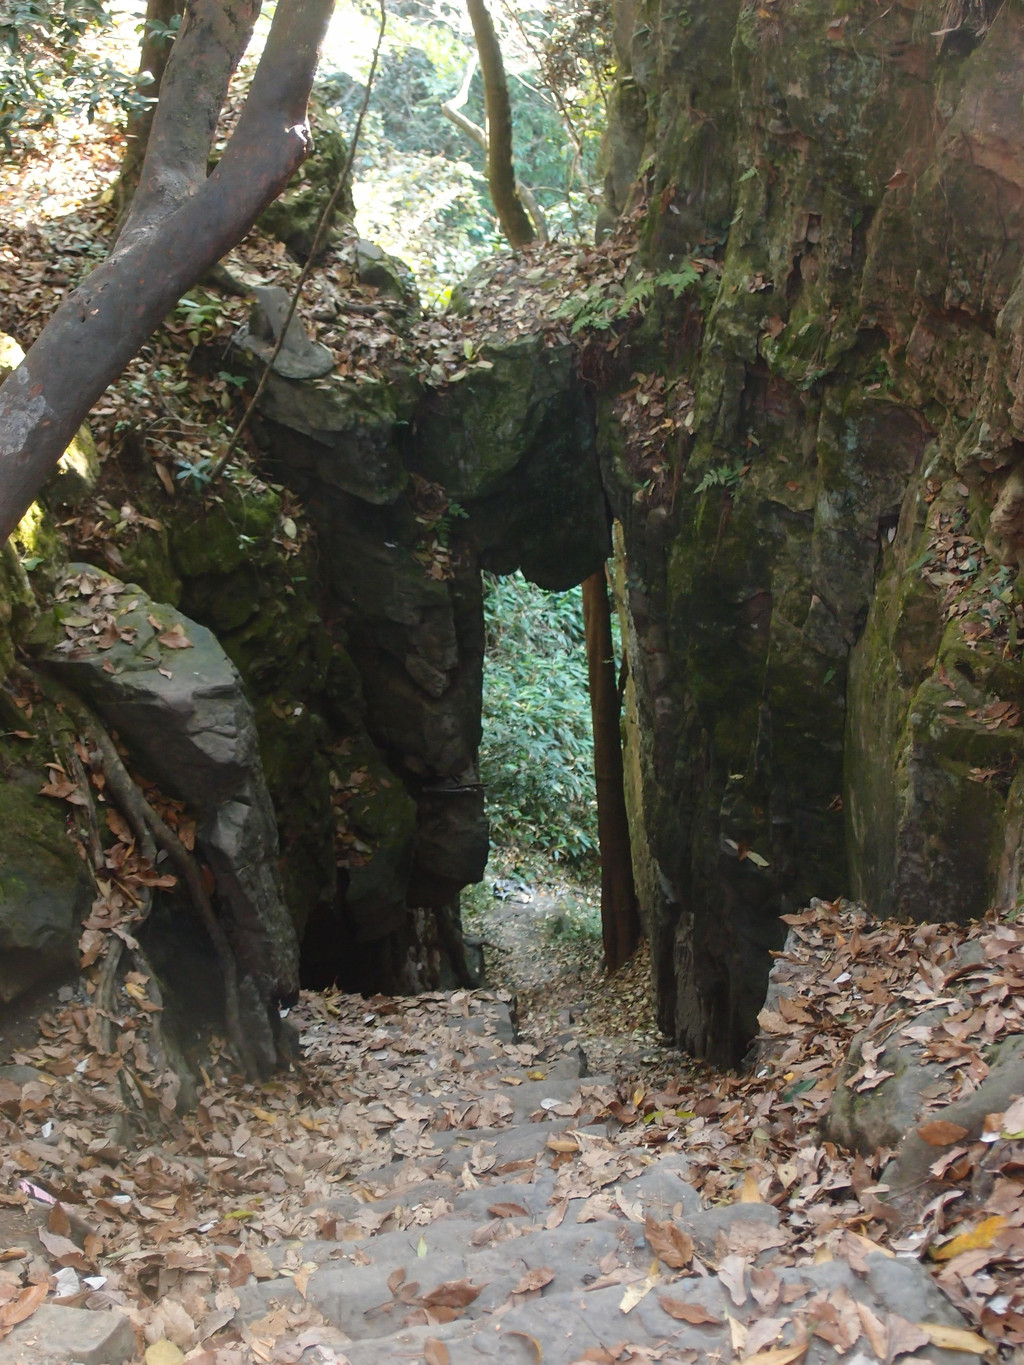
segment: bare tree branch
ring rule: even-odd
[[[343,168],[336,184],[321,213],[308,255],[295,286],[275,345],[265,364],[255,391],[251,397],[224,453],[219,457],[210,471],[211,483],[219,478],[237,448],[269,379],[274,364],[284,344],[305,283],[315,263],[333,217],[334,210],[350,176],[372,92],[386,29],[387,15],[385,0],[379,0],[380,22],[378,35],[368,75],[363,99],[354,128]]]
[[[64,300],[20,365],[0,388],[0,542],[8,538],[97,398],[120,373],[177,300],[243,237],[264,207],[279,194],[307,153],[306,106],[333,0],[280,0],[266,46],[237,126],[217,169],[164,217],[150,221],[145,201],[138,211],[140,230],[124,234],[110,257]],[[151,142],[154,157],[162,157],[174,139],[159,129],[163,118],[173,118],[185,95],[185,85],[166,107],[158,106]],[[184,186],[195,173],[195,132],[183,138],[178,166]],[[174,76],[174,67],[189,63],[189,46],[175,44],[164,83],[187,79],[187,71]],[[222,7],[237,14],[250,0],[222,0]],[[233,49],[223,33],[222,67]],[[215,0],[196,0],[205,7]]]
[[[467,0],[467,6],[474,32],[485,94],[487,153],[487,170],[491,197],[503,232],[512,247],[518,249],[528,246],[536,237],[517,190],[514,168],[511,112],[506,75],[499,43],[490,14],[483,0]]]
[[[232,74],[249,44],[261,0],[189,0],[184,12],[182,24],[161,82],[160,98],[147,146],[139,183],[119,239],[119,246],[172,212],[205,181],[211,147]]]
[[[441,109],[443,114],[483,150],[485,157],[488,156],[488,141],[485,131],[462,112],[458,100],[450,102],[442,102]],[[532,189],[516,179],[516,191],[529,213],[535,227],[538,240],[545,243],[549,240],[547,222],[542,209]]]

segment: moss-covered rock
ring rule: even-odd
[[[40,774],[14,766],[6,760],[7,746],[0,746],[0,973],[0,1002],[7,1003],[50,975],[72,974],[77,965],[77,941],[92,898],[91,880],[74,844],[67,834],[64,804],[39,796]]]
[[[702,329],[663,317],[637,337],[630,369],[689,378],[695,397],[669,505],[652,508],[631,473],[630,432],[612,395],[598,396],[599,443],[606,488],[623,529],[620,557],[635,712],[626,756],[638,870],[655,957],[660,1019],[687,1046],[722,1060],[739,1060],[779,911],[791,900],[852,890],[882,914],[968,916],[1019,894],[1021,683],[1015,545],[1024,406],[1023,203],[1024,17],[1004,6],[987,32],[969,23],[938,52],[932,41],[939,3],[877,11],[808,0],[781,9],[680,0],[670,6],[622,3],[616,40],[628,96],[612,124],[607,158],[616,208],[629,199],[620,168],[648,159],[641,264],[657,271],[687,251],[714,258],[718,273],[706,272]]]
[[[259,220],[260,229],[284,242],[298,260],[304,261],[308,258],[322,213],[347,168],[348,148],[340,125],[321,99],[315,96],[311,101],[309,118],[314,149],[297,171],[283,193],[264,211]],[[329,243],[340,222],[352,221],[354,209],[350,186],[346,183],[337,201],[325,242]]]

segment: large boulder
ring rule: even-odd
[[[259,1005],[253,1016],[254,1042],[273,1050],[267,1012],[278,999],[292,997],[298,988],[298,949],[294,926],[284,903],[277,863],[277,832],[262,769],[253,712],[238,672],[211,633],[166,604],[154,603],[143,590],[84,564],[71,566],[57,594],[40,662],[90,703],[131,750],[133,761],[168,794],[182,800],[197,816],[196,847],[213,874],[218,905],[244,977],[252,982]]]

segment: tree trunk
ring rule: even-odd
[[[262,210],[279,194],[307,153],[306,106],[333,0],[281,0],[237,126],[214,172],[206,177],[208,156],[231,75],[247,45],[259,10],[259,0],[191,0],[167,67],[138,188],[117,244],[108,259],[62,302],[22,362],[0,389],[0,544],[10,535],[95,401],[124,368],[184,292],[242,239]]]
[[[513,249],[526,248],[534,239],[534,231],[517,191],[514,167],[511,111],[505,70],[500,47],[490,14],[483,0],[466,0],[475,36],[485,94],[488,181],[493,204],[503,232]]]
[[[629,832],[624,793],[620,729],[620,702],[614,663],[609,599],[604,568],[583,581],[583,608],[594,743],[594,762],[598,817],[598,833],[601,864],[601,907],[602,933],[607,971],[614,972],[628,960],[640,940],[641,932],[633,878]]]
[[[173,19],[183,13],[183,0],[148,0],[138,70],[140,92],[154,101],[159,98],[163,76],[172,48],[173,40],[159,31],[167,28]],[[129,114],[126,123],[126,144],[117,189],[118,200],[122,213],[127,209],[138,183],[156,108],[154,104]]]

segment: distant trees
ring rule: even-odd
[[[261,0],[190,0],[166,69],[137,190],[112,255],[64,299],[21,364],[0,388],[0,544],[9,536],[100,394],[125,366],[179,298],[243,237],[262,210],[280,193],[308,151],[306,108],[334,0],[279,0],[267,42],[234,131],[214,171],[207,173],[212,143],[230,79],[249,42]]]
[[[90,121],[102,104],[130,110],[145,107],[145,97],[139,94],[133,77],[107,60],[97,60],[83,50],[82,41],[91,31],[110,23],[100,0],[63,0],[59,5],[43,0],[19,0],[0,9],[0,138],[9,154],[19,140],[69,114],[85,115]]]

